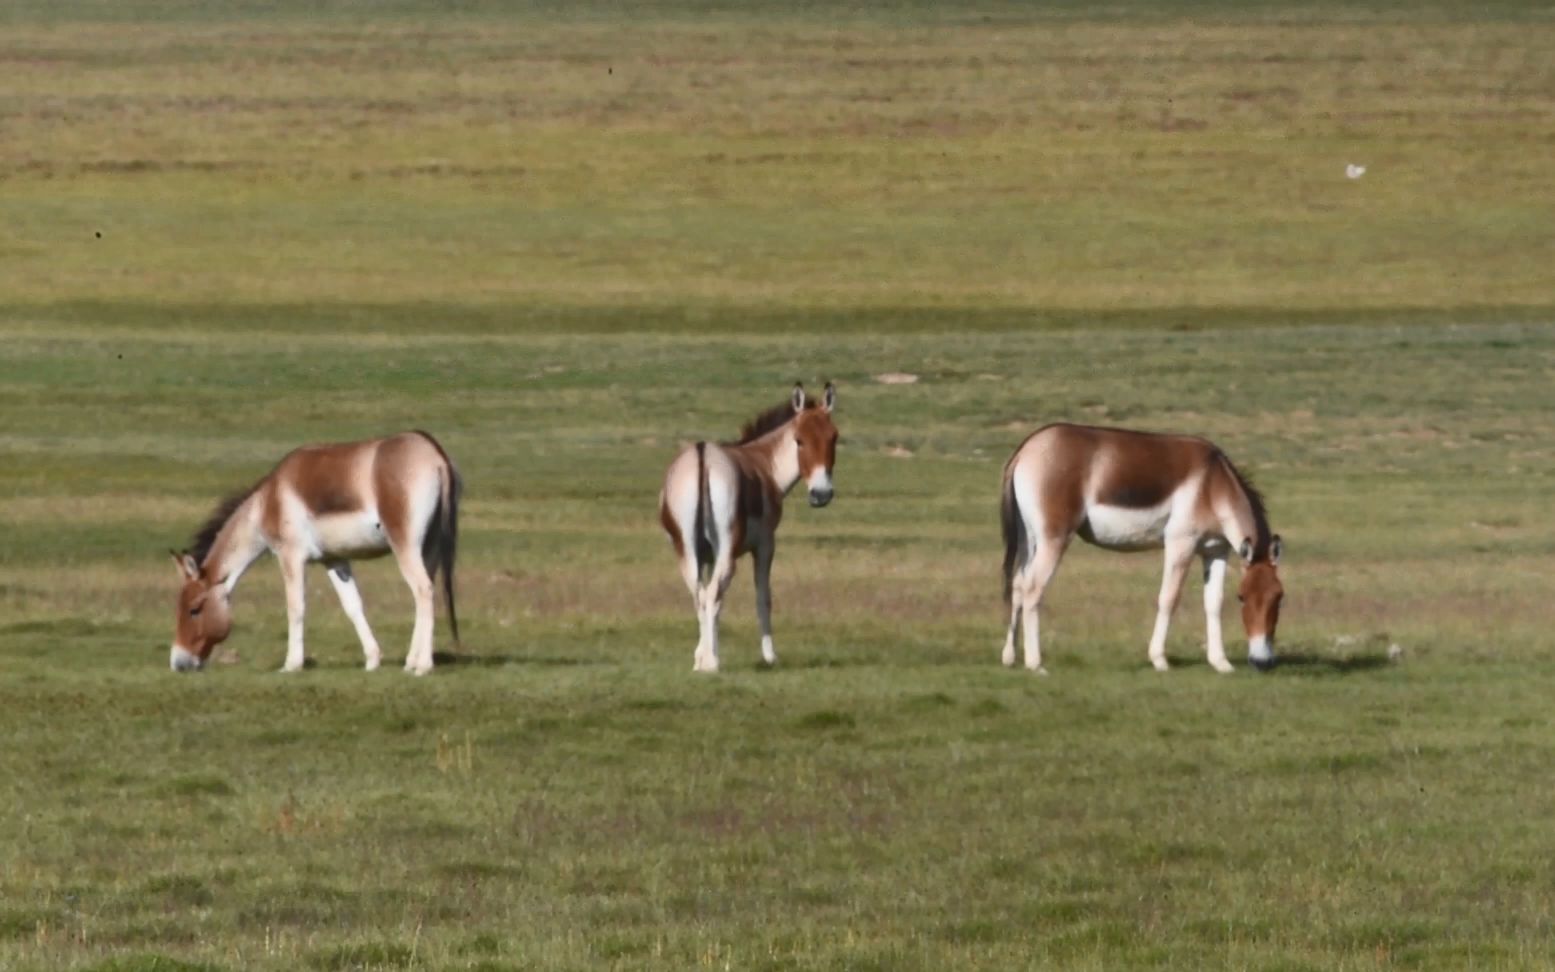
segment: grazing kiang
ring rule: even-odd
[[[1148,654],[1155,670],[1166,671],[1166,633],[1193,558],[1202,559],[1208,662],[1221,674],[1233,671],[1224,650],[1220,620],[1227,559],[1235,551],[1244,566],[1238,594],[1253,666],[1270,666],[1283,592],[1277,569],[1281,551],[1281,537],[1271,534],[1262,497],[1216,445],[1201,438],[1055,423],[1035,431],[1016,450],[1004,467],[1001,510],[1005,545],[1004,578],[1011,614],[1001,660],[1007,666],[1014,666],[1017,630],[1024,621],[1024,665],[1044,674],[1039,637],[1039,609],[1063,555],[1074,535],[1109,551],[1165,550],[1165,567]]]
[[[433,668],[434,578],[441,571],[446,608],[456,644],[458,637],[453,585],[461,478],[447,454],[431,435],[418,431],[367,441],[302,447],[288,454],[258,483],[223,502],[198,534],[191,549],[172,555],[182,578],[170,664],[174,671],[199,670],[232,629],[230,595],[247,568],[267,550],[276,554],[284,581],[288,618],[288,643],[283,671],[294,672],[304,667],[305,565],[321,562],[360,640],[369,672],[379,667],[381,651],[366,619],[350,561],[393,554],[415,601],[415,620],[405,669],[423,675]]]
[[[660,497],[660,518],[674,548],[684,580],[692,595],[700,627],[693,671],[716,672],[719,667],[718,623],[725,594],[734,575],[736,558],[752,553],[762,656],[768,666],[776,662],[771,625],[770,575],[784,496],[801,480],[806,484],[810,506],[825,507],[834,496],[832,477],[838,433],[831,416],[836,400],[836,388],[829,382],[819,403],[807,397],[802,385],[796,384],[790,400],[759,415],[744,426],[738,441],[730,443],[699,442],[682,450],[669,465]]]

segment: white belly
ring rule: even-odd
[[[1093,504],[1087,508],[1088,539],[1097,546],[1115,550],[1141,550],[1161,547],[1167,523],[1170,517],[1171,505],[1170,500],[1156,507],[1144,508],[1128,508]]]
[[[344,514],[332,514],[316,517],[313,522],[315,544],[314,559],[338,558],[357,559],[384,555],[389,550],[387,538],[376,512],[355,512]]]

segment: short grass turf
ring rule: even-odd
[[[8,5],[0,45],[0,731],[0,969],[344,969],[1545,968],[1553,965],[1551,563],[1555,345],[1549,15],[1539,7],[1142,5],[847,8],[659,5],[622,18],[598,7],[240,4]],[[168,559],[222,494],[248,484],[292,445],[412,428],[435,431],[467,477],[459,584],[463,646],[438,631],[443,663],[430,679],[360,671],[360,652],[321,575],[310,579],[309,671],[279,676],[286,626],[276,570],[261,561],[237,591],[237,632],[214,670],[184,679],[166,672],[175,576]],[[1280,669],[1218,678],[1203,663],[1197,583],[1190,583],[1168,650],[1178,670],[1157,677],[1145,661],[1160,559],[1073,549],[1052,591],[1044,629],[1049,679],[999,668],[999,465],[1027,431],[1055,418],[1187,430],[1212,436],[1263,486],[1288,549]],[[838,501],[789,511],[775,569],[777,669],[759,670],[747,565],[726,614],[724,674],[692,677],[693,616],[654,513],[658,476],[679,442],[729,435],[799,378],[840,384]],[[389,563],[360,568],[369,614],[391,660],[409,640],[410,599]]]

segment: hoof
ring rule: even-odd
[[[1164,673],[1170,671],[1170,664],[1163,658],[1161,659],[1151,659],[1151,664],[1156,672]]]
[[[364,666],[364,671],[371,672],[378,670],[380,667],[381,662],[377,659],[367,660]]]
[[[1006,648],[1001,655],[1001,660],[1003,667],[1012,668],[1016,665],[1016,655],[1013,648]]]
[[[1028,669],[1033,675],[1045,677],[1049,675],[1048,670],[1042,666],[1036,666],[1038,667]]]
[[[1230,663],[1226,662],[1215,663],[1211,662],[1212,666],[1216,672],[1222,675],[1229,675],[1234,673],[1235,669]]]

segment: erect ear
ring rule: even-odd
[[[823,406],[826,412],[830,413],[834,408],[836,400],[836,390],[835,386],[832,382],[828,381],[825,386],[823,398]]]
[[[1271,539],[1269,554],[1270,563],[1277,566],[1281,557],[1282,547],[1282,541],[1280,536],[1276,534]]]
[[[1252,538],[1245,538],[1237,550],[1244,564],[1251,564],[1254,550]]]
[[[169,552],[182,577],[186,580],[193,580],[199,576],[199,567],[193,557],[187,552],[179,553],[170,549]]]
[[[806,395],[801,383],[796,382],[792,396],[792,404],[793,410],[797,413],[804,410],[806,402]]]

